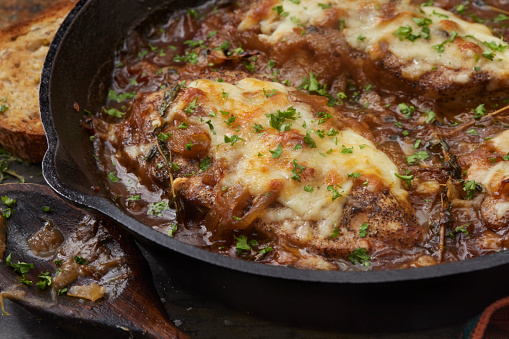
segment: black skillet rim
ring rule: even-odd
[[[115,220],[134,234],[169,250],[177,252],[209,264],[244,273],[268,277],[304,282],[354,284],[378,284],[440,278],[486,270],[492,268],[509,264],[509,251],[502,252],[456,262],[445,263],[427,267],[380,271],[324,271],[300,269],[290,267],[274,266],[246,261],[222,255],[198,248],[169,237],[145,225],[122,211],[111,202],[105,199],[81,193],[71,188],[59,178],[56,170],[57,162],[56,154],[61,145],[53,121],[50,106],[51,87],[50,82],[54,60],[58,57],[61,42],[79,14],[90,0],[80,0],[62,24],[51,43],[42,72],[39,99],[41,118],[48,142],[48,149],[44,157],[42,165],[44,178],[50,187],[60,195],[76,203],[93,209]]]

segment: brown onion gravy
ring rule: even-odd
[[[198,78],[202,74],[229,70],[251,72],[296,87],[312,72],[331,94],[344,92],[347,98],[336,107],[346,116],[368,125],[379,149],[386,153],[399,168],[423,182],[435,179],[443,188],[455,170],[455,162],[444,159],[444,152],[437,135],[445,136],[449,154],[460,157],[479,147],[485,139],[493,137],[509,128],[507,114],[474,123],[479,135],[472,135],[465,132],[450,134],[457,126],[473,122],[472,112],[481,102],[491,112],[508,104],[504,97],[474,96],[461,103],[445,100],[435,100],[402,89],[399,84],[373,81],[372,68],[359,69],[352,62],[353,56],[333,53],[326,49],[330,40],[335,38],[339,50],[349,54],[354,53],[339,38],[324,27],[319,34],[311,31],[299,36],[288,36],[288,48],[269,47],[261,41],[255,31],[238,32],[242,1],[227,5],[208,4],[202,7],[173,14],[167,21],[145,24],[129,33],[122,47],[117,51],[110,89],[118,95],[129,93],[151,93],[185,79]],[[175,209],[163,210],[159,215],[149,214],[149,204],[155,204],[168,197],[169,189],[160,185],[160,181],[142,168],[134,168],[115,157],[117,150],[97,138],[94,143],[99,165],[105,176],[112,175],[107,182],[112,198],[129,213],[147,225],[187,243],[229,256],[276,265],[280,264],[282,256],[290,256],[299,251],[298,247],[285,247],[253,230],[233,232],[236,237],[243,235],[253,241],[251,253],[237,251],[234,236],[213,240],[204,220],[205,211],[199,207],[186,205],[186,225],[176,221]],[[388,248],[370,254],[372,269],[388,269],[423,266],[460,260],[504,250],[509,244],[508,227],[490,228],[480,214],[482,195],[478,194],[464,204],[444,210],[442,192],[420,192],[414,186],[409,192],[409,198],[418,220],[427,234],[421,246],[407,250]],[[219,46],[224,41],[229,41],[231,49],[242,46],[244,57],[225,59],[206,65],[180,61],[189,47],[189,41],[202,41],[202,45]],[[509,20],[493,20],[500,14],[470,2],[464,14],[457,14],[466,21],[480,20],[493,29],[495,35],[509,37]],[[401,144],[418,140],[426,147],[432,166],[409,166]],[[418,115],[425,114],[425,108],[436,113],[436,123],[428,124],[412,119],[403,121],[397,109],[399,103],[407,103],[419,108]],[[134,99],[116,101],[113,95],[105,104],[106,109],[115,108],[128,114]],[[456,6],[464,3],[458,0],[436,0],[435,5],[456,13]],[[441,230],[439,225],[445,218],[450,220],[445,230],[445,246],[443,257],[439,260]],[[327,258],[341,269],[362,269],[345,259]],[[99,111],[95,117],[111,124],[119,120]],[[505,1],[491,1],[490,5],[508,10]],[[274,251],[263,254],[259,252],[270,245]],[[369,100],[377,101],[380,105],[369,105]],[[177,223],[177,232],[172,231]]]

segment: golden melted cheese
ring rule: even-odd
[[[410,3],[410,0],[401,0],[396,3],[389,0],[376,1],[368,0],[338,0],[324,1],[302,0],[297,4],[287,1],[264,1],[261,5],[266,9],[261,12],[259,7],[252,8],[239,26],[239,30],[260,28],[262,39],[274,44],[279,42],[286,34],[295,34],[294,29],[300,27],[307,28],[311,25],[318,26],[327,20],[327,11],[334,11],[344,20],[344,24],[337,23],[338,30],[343,27],[341,32],[350,46],[369,55],[374,60],[383,58],[389,52],[396,58],[401,68],[401,75],[406,79],[417,80],[423,75],[441,66],[449,69],[462,71],[448,74],[452,81],[458,83],[468,83],[477,71],[494,74],[488,89],[495,89],[506,85],[509,73],[509,50],[498,46],[508,46],[504,41],[494,36],[489,28],[482,24],[466,22],[451,12],[432,6],[421,7]],[[423,20],[429,20],[425,27],[429,28],[429,38],[419,38],[413,41],[394,35],[403,26],[412,28],[411,34],[420,35],[424,26],[418,25]],[[282,5],[285,14],[279,14],[274,8]],[[320,5],[331,3],[330,7]],[[454,41],[448,41],[456,34]],[[496,47],[491,49],[485,43]],[[386,6],[388,14],[384,11]]]
[[[504,181],[509,179],[509,161],[500,161],[490,166],[482,165],[476,162],[473,163],[468,172],[467,180],[474,180],[483,186],[483,190],[489,195],[493,196],[501,187]],[[509,154],[509,131],[504,131],[489,141],[499,153],[504,155]],[[509,196],[503,196],[498,198],[494,204],[494,208],[498,219],[503,218],[509,211]]]
[[[198,125],[204,130],[210,132],[211,144],[209,154],[214,161],[220,161],[226,166],[225,175],[220,183],[221,187],[231,187],[238,184],[248,188],[251,195],[256,196],[268,193],[271,180],[283,180],[284,186],[277,201],[284,207],[271,217],[273,222],[283,221],[287,219],[307,221],[311,220],[318,221],[320,236],[329,237],[334,227],[334,222],[341,219],[343,206],[353,186],[353,179],[349,174],[358,173],[376,177],[400,199],[404,201],[407,197],[407,192],[401,186],[401,182],[394,174],[399,172],[395,164],[369,140],[350,129],[337,130],[336,135],[326,135],[333,128],[330,123],[321,121],[314,115],[310,105],[293,99],[291,93],[295,89],[276,83],[247,78],[234,85],[206,80],[197,80],[188,84],[188,88],[198,88],[202,93],[197,101],[201,111],[208,113],[207,117],[192,115],[188,116],[189,122]],[[270,126],[268,115],[295,108],[295,120],[287,119],[283,122],[291,124],[290,131],[282,132]],[[166,117],[168,123],[191,104],[178,98],[171,107]],[[295,143],[284,141],[287,133],[300,140],[301,148],[295,150]],[[307,133],[316,142],[316,148],[311,148],[303,140]],[[234,138],[234,134],[240,139],[233,144],[225,141],[225,137]],[[281,153],[279,157],[273,156],[270,151],[276,151],[281,144]],[[252,128],[256,124],[262,125],[264,130],[257,132]],[[295,173],[299,174],[300,181],[292,177]],[[320,129],[326,134],[322,137],[318,136]],[[324,105],[324,113],[331,109]],[[229,124],[228,119],[232,120],[232,115],[236,119]],[[374,189],[368,185],[368,189]]]

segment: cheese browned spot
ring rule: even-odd
[[[298,4],[288,1],[271,0],[254,3],[239,26],[239,30],[259,30],[262,39],[270,44],[277,44],[288,34],[300,34],[311,27],[330,27],[331,17],[334,18],[337,34],[341,35],[353,50],[362,52],[382,70],[410,83],[411,87],[437,97],[473,91],[486,90],[491,91],[505,88],[508,84],[509,54],[506,43],[494,35],[486,25],[464,21],[453,13],[434,6],[418,6],[407,0],[395,1],[385,0],[379,1],[363,0],[329,1],[330,7],[322,5],[319,1],[303,0]],[[273,9],[282,5],[283,16]],[[261,11],[258,9],[268,7],[269,2],[273,4],[270,10]]]

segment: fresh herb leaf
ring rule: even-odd
[[[16,272],[20,274],[26,274],[29,270],[34,268],[34,264],[28,263],[18,261],[17,264],[13,264],[12,261],[11,257],[12,253],[10,254],[9,254],[5,260],[8,266],[11,268]]]
[[[161,217],[164,210],[168,210],[169,208],[168,202],[164,200],[156,203],[151,203],[147,206],[149,207],[148,213],[149,215],[153,215]]]
[[[240,254],[244,251],[250,251],[251,249],[250,245],[248,243],[247,238],[246,236],[236,237],[234,235],[234,239],[236,240],[236,245],[237,253]]]
[[[199,166],[202,171],[206,171],[211,165],[210,159],[211,160],[210,156],[207,156],[199,165]]]
[[[359,237],[363,238],[367,236],[367,232],[369,227],[369,224],[366,222],[365,222],[360,226]]]
[[[414,175],[401,175],[397,173],[395,173],[395,176],[401,179],[407,183],[409,189],[411,189],[411,181],[414,177]]]
[[[79,256],[75,256],[74,259],[74,260],[77,264],[84,265],[88,265],[88,261],[84,259],[85,258]]]
[[[3,196],[2,195],[1,200],[7,207],[12,207],[16,204],[16,200],[11,198],[7,196]]]
[[[296,159],[294,159],[290,162],[293,164],[292,174],[291,179],[301,182],[300,175],[306,168],[305,166],[298,164]]]
[[[474,119],[478,119],[487,114],[487,111],[485,107],[485,104],[481,104],[475,108],[473,112],[474,112]]]
[[[282,152],[282,148],[281,143],[279,143],[274,151],[270,150],[268,151],[272,154],[272,158],[279,158],[281,155],[283,151]]]
[[[41,279],[40,280],[36,285],[37,286],[41,289],[43,290],[47,288],[49,286],[51,286],[52,280],[52,276],[51,278],[50,273],[48,269],[45,273],[41,273],[37,276]]]
[[[175,223],[171,223],[169,227],[167,232],[168,236],[173,238],[178,228],[178,225]]]
[[[413,154],[414,155],[407,156],[407,163],[409,164],[413,164],[417,163],[418,159],[419,161],[423,161],[429,158],[430,156],[427,151],[420,151]]]
[[[370,265],[370,259],[371,259],[367,252],[368,251],[364,248],[357,248],[352,251],[352,252],[348,257],[349,260],[355,265],[363,265],[367,267],[371,266]]]

